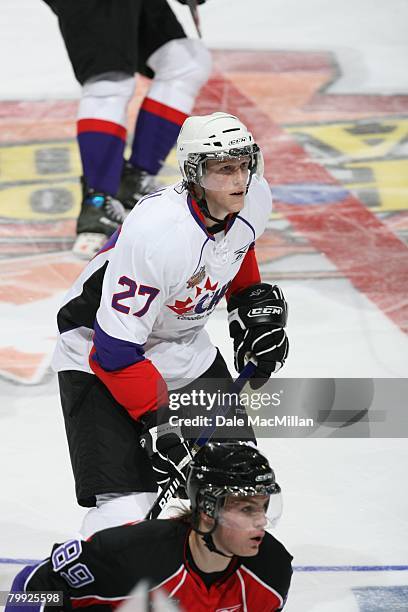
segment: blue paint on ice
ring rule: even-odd
[[[290,205],[316,205],[341,203],[348,197],[349,192],[342,187],[331,184],[307,183],[293,184],[272,186],[271,190],[273,198]]]

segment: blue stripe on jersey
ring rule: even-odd
[[[203,253],[203,251],[206,245],[210,238],[208,236],[207,238],[204,242],[201,249],[199,259],[197,264],[194,270],[193,274],[198,271],[198,269],[200,265]]]
[[[25,584],[27,580],[33,572],[36,567],[42,563],[40,562],[35,565],[29,566],[24,567],[16,576],[14,580],[10,589],[10,593],[25,592]],[[36,604],[28,605],[24,605],[24,609],[27,612],[39,612],[43,608],[41,603]],[[21,611],[21,603],[20,606],[11,603],[6,606],[5,610],[8,612],[14,611],[19,612]]]
[[[254,227],[245,219],[239,215],[238,214],[236,218],[240,220],[246,224],[251,230],[253,233],[253,239],[255,242],[256,235]]]
[[[138,344],[112,337],[102,330],[96,319],[94,326],[95,333],[93,340],[96,352],[93,358],[105,371],[116,371],[132,365],[145,359],[143,345]]]
[[[225,234],[227,234],[230,230],[234,223],[237,217],[237,214],[231,214],[228,220],[227,224],[225,228]]]
[[[122,227],[121,225],[110,237],[100,250],[98,252],[95,256],[96,256],[109,250],[115,247],[117,241],[121,231]]]
[[[163,188],[158,189],[154,192],[150,194],[144,196],[139,200],[137,204],[139,205],[146,200],[157,197],[163,195],[163,193],[166,188],[167,187],[163,187]]]
[[[215,237],[213,235],[209,234],[206,226],[204,221],[202,220],[197,212],[194,207],[191,195],[189,194],[187,198],[187,201],[189,209],[194,219],[200,227],[205,233],[212,241],[215,241]]]

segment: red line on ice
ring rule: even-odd
[[[335,203],[315,204],[287,204],[275,199],[275,206],[291,223],[295,229],[303,234],[317,250],[323,252],[350,281],[388,316],[404,332],[408,332],[408,247],[363,205],[359,199],[350,194]],[[266,176],[271,186],[277,185],[318,184],[341,187],[325,168],[313,161],[291,135],[278,126],[228,79],[218,74],[207,85],[194,112],[205,113],[222,109],[240,117],[254,133],[261,147],[265,158]]]

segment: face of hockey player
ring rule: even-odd
[[[250,157],[246,156],[235,159],[230,159],[223,161],[207,160],[205,173],[202,178],[201,183],[205,190],[205,196],[208,208],[212,216],[219,219],[224,219],[228,214],[237,213],[243,208],[246,191],[249,175]]]
[[[259,495],[248,497],[229,497],[224,507],[220,512],[219,523],[213,535],[213,539],[217,548],[229,555],[233,554],[239,556],[246,557],[258,555],[259,548],[265,534],[265,529],[268,523],[267,515],[269,500],[269,496],[263,496]]]

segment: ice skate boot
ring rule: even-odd
[[[82,202],[80,214],[77,221],[77,237],[73,247],[74,254],[83,259],[90,259],[100,250],[107,240],[123,222],[126,217],[126,211],[120,201],[107,194],[95,191],[91,189],[85,195]]]
[[[129,210],[133,208],[138,201],[143,197],[156,191],[163,187],[156,180],[155,176],[149,174],[148,172],[132,166],[129,162],[125,162],[122,173],[121,182],[117,195],[118,199],[122,202],[125,208]]]

